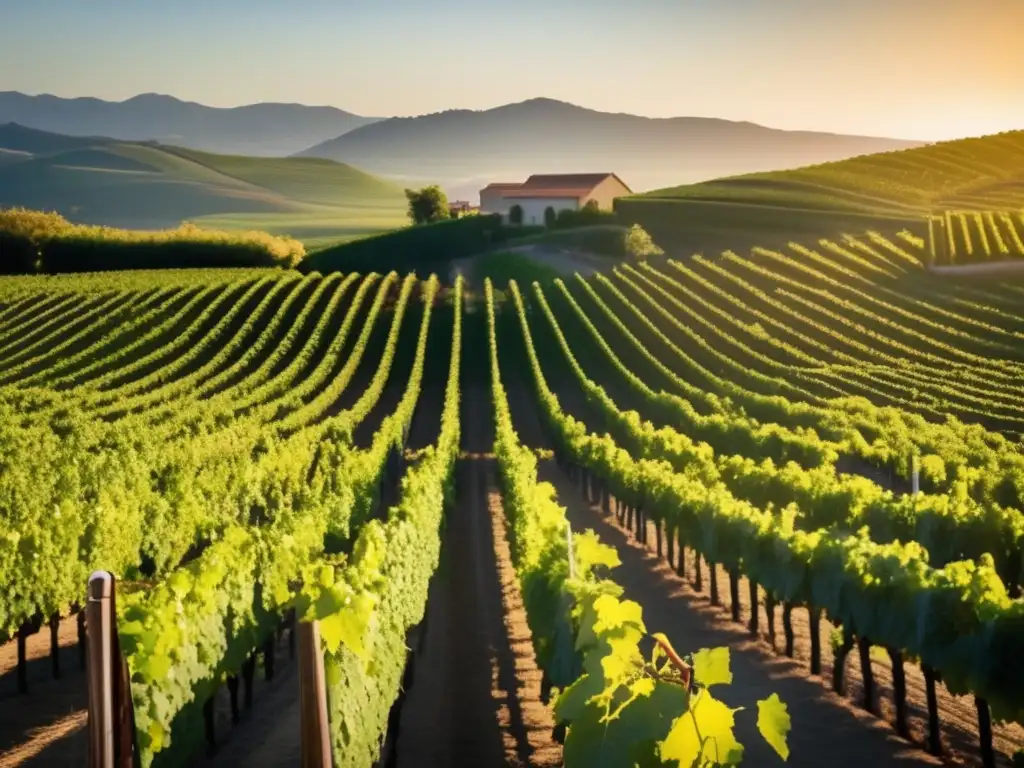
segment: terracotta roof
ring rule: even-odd
[[[536,174],[529,177],[523,186],[533,188],[586,189],[588,192],[609,178],[614,178],[628,190],[628,186],[615,174],[610,172],[603,173],[567,174]]]
[[[536,174],[529,176],[523,187],[539,188],[537,187],[570,189],[581,188],[592,189],[609,177],[612,173],[588,173],[584,174]]]
[[[512,199],[549,198],[561,198],[577,199],[588,196],[593,188],[589,187],[583,188],[579,187],[571,188],[528,188],[524,186],[518,189],[507,191],[502,197]]]
[[[504,190],[517,189],[522,186],[522,183],[490,183],[480,191],[495,190]]]
[[[583,173],[579,174],[533,174],[523,184],[503,183],[491,183],[480,192],[493,191],[501,191],[504,198],[579,198],[588,196],[596,187],[610,177],[615,178],[627,191],[632,192],[615,173]]]

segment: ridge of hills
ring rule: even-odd
[[[323,157],[351,163],[379,175],[398,177],[409,176],[437,180],[452,196],[476,201],[479,189],[493,181],[518,181],[533,173],[568,173],[612,169],[636,192],[736,174],[799,166],[883,151],[921,146],[921,142],[805,131],[784,131],[750,123],[698,117],[650,118],[628,114],[602,112],[547,98],[538,98],[485,110],[451,110],[414,117],[395,117],[365,125],[299,152],[299,156]]]
[[[32,96],[15,91],[0,91],[0,123],[15,122],[31,128],[73,136],[104,136],[127,141],[156,141],[213,152],[262,156],[287,155],[378,119],[358,115],[333,107],[319,107],[297,104],[263,103],[228,108],[212,107],[160,94],[142,94],[123,101],[107,101],[90,97],[64,98],[46,94]]]
[[[982,211],[1024,211],[1024,131],[1011,131],[982,137],[961,139],[773,172],[745,174],[655,190],[618,201],[624,218],[642,224],[663,247],[677,256],[733,248],[784,246],[792,240],[805,242],[843,232],[861,232],[871,229],[891,232],[906,228],[921,238],[927,235],[926,215],[951,210]]]
[[[0,207],[23,207],[57,211],[72,221],[137,229],[172,228],[189,219],[202,226],[231,229],[263,229],[274,234],[289,234],[311,245],[348,239],[387,230],[405,223],[405,198],[400,187],[345,164],[322,159],[249,157],[217,154],[147,142],[125,142],[107,137],[67,137],[14,124],[0,125]]]

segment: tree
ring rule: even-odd
[[[408,201],[408,215],[415,224],[424,224],[444,220],[450,218],[450,209],[446,195],[438,185],[431,185],[418,190],[405,189],[405,194]]]
[[[555,210],[552,206],[548,206],[544,212],[544,218],[545,226],[550,229],[555,227],[557,222],[557,215]]]
[[[661,255],[665,252],[656,245],[650,235],[638,224],[632,225],[624,236],[624,247],[627,256],[638,258],[643,258],[649,256]]]
[[[523,221],[523,208],[518,204],[514,204],[509,210],[509,222],[513,225],[521,225]]]

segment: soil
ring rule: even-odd
[[[73,616],[61,620],[58,631],[61,677],[54,680],[50,656],[50,634],[48,626],[26,639],[28,694],[17,693],[17,640],[0,645],[0,768],[12,768],[16,766],[65,766],[78,764],[85,755],[87,746],[86,725],[86,680],[77,645],[77,618]]]
[[[532,642],[509,553],[493,458],[488,453],[492,445],[489,391],[479,384],[463,390],[464,453],[458,464],[456,504],[447,516],[440,564],[430,588],[422,653],[416,659],[414,680],[404,704],[396,747],[397,766],[560,766],[561,747],[552,737],[554,722],[549,709],[541,700],[541,674],[534,659]]]

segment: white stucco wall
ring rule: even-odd
[[[515,204],[520,205],[523,210],[523,217],[522,224],[527,225],[544,225],[544,211],[550,206],[557,212],[564,209],[576,210],[579,206],[579,200],[572,198],[508,198],[506,202],[506,212]]]

